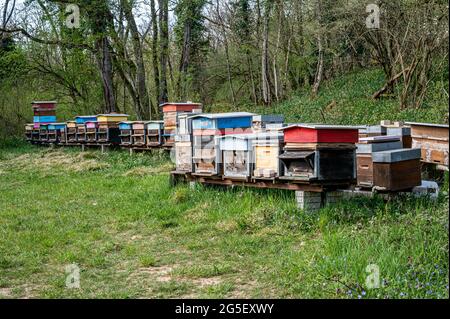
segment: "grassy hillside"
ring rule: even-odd
[[[79,297],[118,298],[201,297],[376,298],[448,298],[448,191],[443,192],[438,201],[408,197],[386,203],[379,199],[356,199],[323,209],[317,215],[307,215],[297,209],[293,192],[269,191],[236,188],[232,190],[183,185],[171,189],[168,174],[172,166],[168,158],[162,154],[129,156],[127,152],[115,152],[103,155],[97,152],[80,153],[75,150],[50,150],[28,146],[3,148],[0,153],[0,233],[0,298],[29,297]],[[81,289],[67,289],[65,267],[75,262],[81,269]],[[371,290],[366,288],[367,267],[372,264],[379,265],[382,287]]]
[[[266,114],[285,114],[287,122],[300,122],[342,124],[378,124],[382,120],[388,120],[421,121],[439,123],[444,123],[448,121],[448,81],[437,81],[430,84],[430,89],[424,105],[419,109],[410,109],[400,110],[398,100],[394,97],[386,97],[379,100],[373,100],[370,96],[384,85],[384,75],[379,69],[370,69],[351,73],[333,80],[324,82],[317,98],[312,99],[310,95],[310,89],[304,89],[285,102],[279,103],[271,107],[256,107],[252,105],[241,105],[237,108],[241,111],[248,111]],[[216,105],[208,109],[212,111],[227,111],[234,109],[228,105]]]

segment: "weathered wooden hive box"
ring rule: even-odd
[[[97,138],[97,142],[103,144],[107,144],[120,145],[121,141],[119,123],[128,121],[128,114],[122,114],[112,113],[110,114],[103,114],[97,115],[98,127]]]
[[[202,104],[189,102],[183,103],[177,103],[169,102],[161,105],[163,111],[164,129],[164,142],[165,146],[173,146],[175,142],[175,137],[177,129],[177,123],[178,115],[185,113],[201,112],[202,108],[203,108]]]
[[[403,126],[399,127],[387,127],[387,136],[400,136],[403,146],[403,148],[412,148],[412,143],[411,128],[406,126]]]
[[[34,128],[34,124],[26,124],[25,127],[25,137],[27,141],[32,141],[33,130]]]
[[[360,139],[363,138],[381,136],[385,136],[387,133],[387,128],[380,125],[375,125],[373,126],[367,126],[359,130],[359,137]]]
[[[250,178],[254,167],[253,148],[253,140],[257,137],[253,134],[238,134],[234,135],[227,135],[219,137],[218,138],[219,149],[223,160],[223,176],[232,179],[244,179],[246,180]]]
[[[94,144],[97,143],[98,123],[97,121],[87,121],[85,124],[86,134],[85,132],[86,143]]]
[[[132,143],[132,130],[133,122],[129,121],[124,121],[126,122],[120,122],[119,125],[120,135],[121,141],[121,145],[124,146],[130,146]]]
[[[48,124],[40,124],[39,131],[39,141],[42,142],[48,142],[48,136],[49,138],[48,131]]]
[[[218,141],[216,137],[232,134],[240,134],[251,133],[252,119],[255,114],[244,112],[238,112],[234,113],[202,114],[192,116],[193,144],[193,152],[194,174],[199,175],[206,175],[210,176],[222,174],[222,155],[220,151]]]
[[[281,179],[297,181],[352,181],[356,179],[356,144],[359,138],[359,131],[360,127],[340,126],[299,124],[288,127],[284,129],[284,136],[285,144],[284,153],[279,156],[284,168],[284,175]]]
[[[284,120],[284,116],[280,115],[254,115],[253,120],[252,127],[254,132],[259,132],[264,131],[268,129],[281,128],[283,127]]]
[[[75,121],[69,121],[65,123],[67,128],[66,131],[66,137],[67,143],[76,143],[77,141],[77,125]]]
[[[147,144],[147,146],[151,147],[158,146],[162,145],[163,141],[163,136],[164,122],[162,121],[151,121],[146,124]]]
[[[374,178],[373,161],[372,159],[373,153],[383,151],[399,149],[403,149],[403,145],[399,137],[393,137],[387,138],[383,136],[379,136],[377,137],[373,137],[360,139],[360,143],[357,144],[357,182],[358,186],[365,188],[372,188],[374,185]]]
[[[192,113],[184,113],[178,115],[176,136],[175,137],[175,151],[176,171],[181,172],[189,173],[193,172],[192,149]]]
[[[97,117],[92,115],[88,116],[79,116],[75,117],[76,127],[77,128],[76,133],[76,139],[78,143],[85,143],[86,141],[86,123],[89,122],[93,121],[97,121]]]
[[[134,121],[132,125],[132,133],[133,131],[132,138],[132,142],[133,146],[142,147],[146,145],[146,124],[148,123],[141,121]]]
[[[391,191],[411,190],[413,187],[421,185],[421,165],[420,163],[421,149],[400,149],[398,150],[392,150],[373,153],[374,186],[382,190]]]
[[[284,133],[276,131],[274,132],[263,134],[258,134],[256,139],[253,140],[253,147],[255,162],[253,176],[257,179],[273,179],[283,175],[282,167],[279,156],[282,153],[284,141]]]
[[[411,125],[413,143],[412,141],[412,148],[421,148],[421,159],[423,163],[437,164],[445,166],[448,168],[449,164],[449,125],[424,123],[406,123]]]
[[[65,142],[62,138],[64,137],[63,132],[65,132],[66,128],[66,124],[64,123],[52,123],[48,125],[48,138],[49,142],[54,143],[65,143]]]
[[[35,128],[39,128],[40,123],[41,124],[45,124],[54,123],[56,122],[56,102],[54,101],[34,101],[33,103],[32,101],[32,106],[34,115],[33,119],[34,125]]]

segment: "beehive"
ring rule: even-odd
[[[402,149],[403,147],[400,137],[392,138],[389,139],[377,137],[372,137],[370,143],[361,143],[357,144],[357,182],[358,186],[363,187],[367,187],[372,188],[374,185],[374,178],[373,161],[372,159],[373,153],[383,151],[398,149]],[[368,139],[361,140],[368,142]]]
[[[109,127],[118,127],[118,123],[122,122],[127,121],[129,116],[126,114],[120,114],[112,113],[110,114],[101,114],[96,117],[99,124],[110,124]]]
[[[374,184],[377,188],[388,191],[398,191],[412,189],[413,187],[421,185],[421,168],[420,163],[421,149],[399,149],[373,153]]]
[[[216,137],[231,134],[240,134],[251,133],[252,119],[255,114],[243,112],[235,113],[201,114],[192,116],[193,150],[194,174],[201,175],[218,175],[222,174],[222,157]]]
[[[51,143],[65,143],[65,136],[63,133],[66,129],[66,124],[64,123],[52,123],[48,125],[48,141]]]
[[[264,138],[264,136],[260,136],[256,139],[253,142],[255,165],[253,174],[254,178],[263,179],[271,179],[276,178],[282,175],[282,166],[279,159],[279,155],[282,153],[283,147],[283,141],[284,135],[279,132],[273,132]]]
[[[254,167],[253,150],[253,140],[257,137],[253,134],[236,134],[234,135],[226,135],[218,138],[219,149],[223,160],[223,176],[228,178],[241,179],[246,179],[250,178]]]
[[[146,136],[147,136],[146,140],[147,146],[153,147],[162,145],[163,141],[162,142],[163,130],[163,125],[164,125],[163,121],[151,121],[146,124]]]
[[[78,142],[77,141],[77,125],[75,121],[70,121],[66,122],[66,139],[67,143],[71,143],[70,144]]]
[[[85,124],[85,131],[86,129],[85,135],[86,143],[93,144],[94,144],[97,142],[98,122],[96,121],[87,121]]]
[[[412,147],[421,149],[421,161],[425,163],[442,165],[448,168],[449,164],[449,125],[425,123],[406,123],[411,125]]]
[[[148,123],[141,121],[137,121],[132,123],[132,142],[133,146],[142,147],[146,145],[146,124]]]
[[[348,126],[333,126],[327,125],[297,124],[283,128],[285,145],[284,152],[279,157],[283,165],[284,173],[282,179],[304,181],[353,181],[356,177],[356,144],[359,138],[359,131],[360,127]]]

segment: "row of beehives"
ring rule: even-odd
[[[180,128],[177,132],[175,146],[177,173],[189,173],[195,176],[218,177],[229,179],[253,181],[262,180],[284,180],[292,182],[346,182],[351,183],[356,179],[360,187],[393,191],[406,190],[421,184],[421,159],[426,160],[423,155],[432,152],[437,154],[432,142],[427,144],[428,149],[424,149],[422,142],[419,147],[411,148],[419,142],[411,134],[411,126],[414,133],[426,124],[412,123],[408,126],[397,123],[374,127],[362,127],[297,124],[271,128],[273,117],[258,116],[248,113],[227,113],[223,114],[205,114],[179,116],[178,123]],[[440,149],[439,158],[443,159],[442,164],[448,166],[448,126],[443,125],[438,135],[447,133],[447,151]],[[435,134],[429,133],[426,137],[428,141],[436,140]],[[437,138],[438,145],[443,141]]]
[[[127,119],[129,115],[123,114],[103,114],[92,116],[77,116],[74,121],[70,121],[62,123],[52,123],[26,124],[26,137],[30,142],[37,143],[47,143],[64,145],[77,144],[120,144],[120,136],[119,123]]]

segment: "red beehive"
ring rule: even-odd
[[[283,129],[285,134],[284,139],[286,143],[353,143],[357,143],[359,138],[359,127],[345,126],[317,125],[300,124],[289,126]]]

